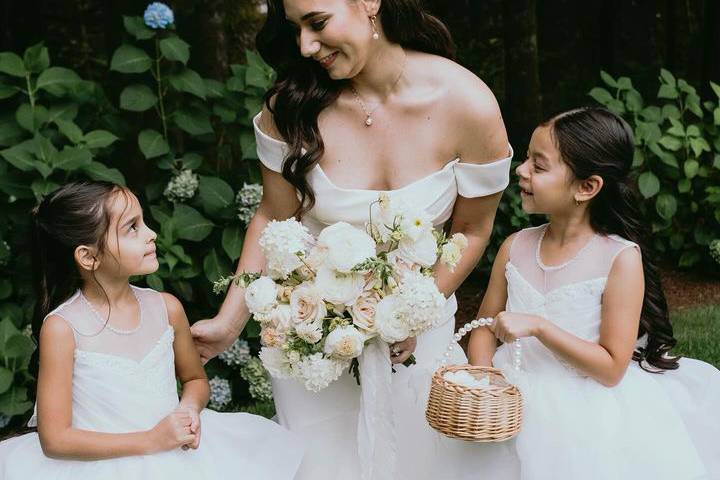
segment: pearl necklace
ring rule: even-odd
[[[142,303],[139,297],[133,288],[132,291],[138,303],[139,311],[139,320],[137,325],[131,329],[127,330],[118,329],[108,324],[94,307],[92,304],[81,291],[80,293],[80,297],[89,308],[92,314],[91,316],[106,328],[112,332],[121,335],[131,335],[139,330],[143,323],[143,312]]]
[[[354,98],[359,105],[363,111],[366,117],[364,122],[367,128],[373,126],[373,121],[372,114],[383,104],[380,101],[375,107],[370,110],[368,110],[360,95],[353,85],[351,85],[350,88],[354,96]],[[407,55],[404,55],[404,60],[403,65],[395,81],[391,86],[390,91],[392,91],[397,85],[404,72],[407,62]]]

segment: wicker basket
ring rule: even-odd
[[[454,365],[439,368],[434,374],[426,412],[426,419],[432,427],[444,435],[453,438],[476,442],[500,442],[514,437],[520,431],[522,420],[522,395],[517,387],[509,383],[500,370],[494,368],[465,365]],[[447,372],[454,372],[464,370],[477,378],[488,376],[490,383],[489,387],[472,388],[447,381],[442,376]]]

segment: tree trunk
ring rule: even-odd
[[[536,0],[517,0],[504,2],[503,9],[505,60],[505,117],[510,128],[509,134],[518,152],[523,152],[529,141],[530,135],[542,118],[542,103],[538,65],[536,6]]]

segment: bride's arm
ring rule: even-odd
[[[278,173],[271,170],[261,164],[263,194],[261,202],[246,231],[241,254],[236,272],[258,272],[263,270],[265,260],[258,242],[264,228],[273,219],[283,220],[292,216],[299,206],[295,188]],[[222,352],[235,340],[242,331],[250,315],[245,304],[244,289],[232,283],[229,288],[224,301],[217,315],[212,319],[202,320],[192,325],[191,330],[202,361],[205,362]],[[266,133],[274,138],[279,138],[270,112],[264,107],[260,121],[260,128]]]

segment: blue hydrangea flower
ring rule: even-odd
[[[154,29],[164,29],[174,22],[174,15],[172,10],[166,4],[159,2],[152,2],[146,9],[144,13],[144,21],[147,26]]]

